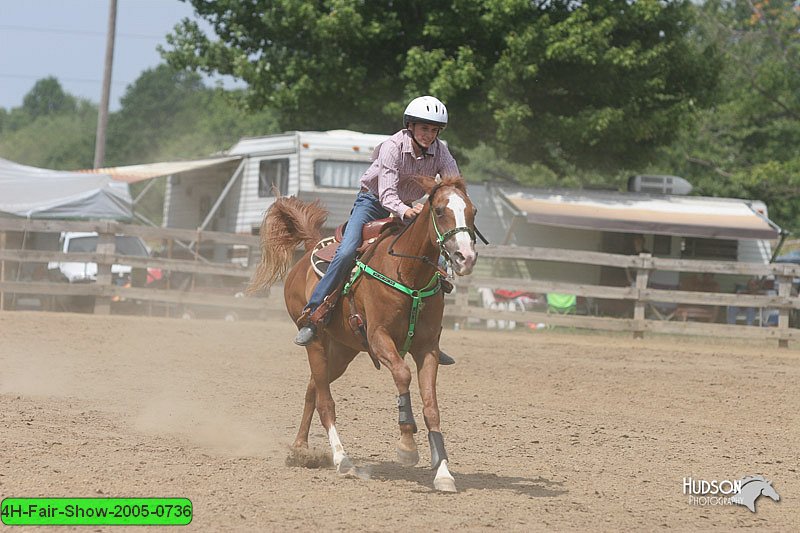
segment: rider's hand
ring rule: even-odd
[[[420,203],[413,206],[407,210],[404,214],[404,219],[412,219],[416,216],[423,210],[424,204]]]

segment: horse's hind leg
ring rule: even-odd
[[[294,448],[308,448],[308,438],[312,419],[316,404],[316,391],[313,376],[309,381],[305,395],[303,412],[297,435],[292,446]]]
[[[444,447],[444,442],[440,427],[440,416],[436,392],[436,382],[438,371],[438,349],[423,354],[419,357],[415,355],[418,371],[418,377],[420,392],[423,403],[423,416],[428,432],[428,437],[431,453],[432,469],[436,470],[434,481],[434,487],[438,490],[444,492],[456,492],[455,481],[448,468],[448,457]]]
[[[341,376],[358,351],[334,342],[328,343],[328,350],[327,357],[322,345],[323,339],[308,346],[307,351],[316,393],[316,406],[321,422],[327,433],[333,456],[334,465],[340,473],[349,473],[353,468],[352,463],[346,454],[335,426],[336,417],[335,412],[335,403],[330,392],[330,383]]]
[[[314,378],[312,374],[308,384],[304,400],[305,400],[303,412],[297,435],[292,447],[299,448],[308,448],[308,438],[311,424],[316,405],[316,391]],[[355,351],[351,357],[337,357],[334,365],[329,365],[329,382],[333,382],[342,375],[357,352]]]

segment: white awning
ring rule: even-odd
[[[185,161],[162,162],[116,167],[111,167],[103,168],[82,170],[78,172],[103,174],[110,175],[115,180],[131,183],[163,176],[173,175],[185,172],[227,163],[233,161],[241,160],[243,156],[229,156],[224,157]]]
[[[509,203],[531,223],[603,231],[656,234],[726,239],[776,239],[781,229],[752,208],[746,200],[684,196],[655,196],[615,193],[596,193],[576,191],[572,192],[515,193],[505,196]]]

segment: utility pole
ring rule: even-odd
[[[105,157],[105,142],[108,119],[108,115],[113,59],[115,39],[115,35],[117,4],[117,0],[110,0],[104,71],[102,94],[99,108],[95,147],[94,168],[99,168],[103,166]]]

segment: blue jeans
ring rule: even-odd
[[[727,324],[736,324],[737,320],[736,321],[737,317],[740,312],[744,311],[746,318],[746,325],[753,325],[754,322],[756,309],[751,307],[745,308],[741,308],[737,306],[729,306],[727,309]]]
[[[325,297],[332,293],[350,272],[353,267],[358,248],[362,242],[362,228],[368,222],[388,217],[389,213],[380,203],[379,199],[370,192],[359,192],[352,209],[340,244],[326,272],[316,286],[306,307],[312,312],[321,304]]]

